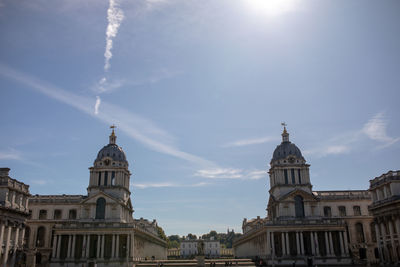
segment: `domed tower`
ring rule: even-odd
[[[290,142],[289,138],[289,134],[286,129],[286,125],[284,123],[284,129],[282,135],[282,141],[280,145],[278,145],[274,151],[273,156],[271,160],[269,173],[270,177],[270,188],[269,192],[276,200],[294,190],[299,189],[311,194],[312,194],[312,186],[310,182],[309,167],[300,150],[295,144]]]
[[[129,164],[128,163],[124,151],[116,143],[115,126],[111,126],[112,132],[109,138],[109,144],[103,147],[98,153],[97,157],[94,162],[94,166],[89,168],[90,172],[90,177],[89,186],[87,189],[89,198],[90,197],[100,192],[103,192],[126,203],[128,202],[131,194],[129,188],[131,174],[128,169]]]

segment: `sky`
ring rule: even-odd
[[[135,218],[155,219],[168,235],[202,234],[214,230],[224,233],[228,228],[240,233],[243,218],[266,217],[269,185],[268,170],[273,151],[281,143],[282,122],[286,122],[290,138],[301,150],[310,167],[311,180],[314,190],[368,190],[369,180],[391,170],[399,170],[400,140],[400,50],[400,1],[390,1],[206,0],[103,0],[55,0],[0,0],[0,167],[11,167],[10,176],[30,185],[30,194],[86,194],[89,178],[89,171],[99,150],[108,143],[111,123],[116,125],[117,143],[124,149],[132,172],[130,189]]]

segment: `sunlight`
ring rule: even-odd
[[[278,16],[292,11],[296,8],[297,0],[244,0],[244,3],[251,9],[255,12],[262,14],[260,15],[274,16]]]

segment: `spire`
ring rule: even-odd
[[[287,124],[284,122],[281,123],[281,124],[284,128],[282,135],[282,142],[289,142],[289,134],[286,129]]]
[[[116,144],[116,137],[114,129],[117,127],[113,124],[113,125],[110,126],[110,127],[112,130],[112,132],[110,136],[109,137],[109,144]]]

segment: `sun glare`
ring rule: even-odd
[[[297,0],[244,0],[244,3],[251,9],[255,12],[258,13],[265,15],[272,16],[278,16],[292,11],[296,8]]]

